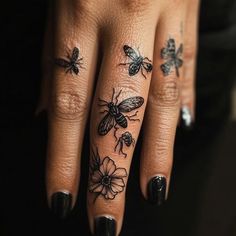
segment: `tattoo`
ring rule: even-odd
[[[161,65],[161,69],[164,75],[164,76],[168,76],[171,72],[173,67],[175,68],[177,77],[179,77],[179,69],[183,64],[182,56],[183,50],[183,44],[180,44],[180,45],[176,52],[176,49],[175,40],[172,38],[170,38],[167,42],[167,43],[166,47],[161,49],[161,58],[165,60],[166,61],[165,63]]]
[[[90,164],[89,185],[89,192],[94,193],[95,195],[94,202],[95,204],[96,199],[100,196],[107,200],[113,200],[116,196],[119,193],[123,192],[125,187],[125,183],[124,178],[128,177],[127,176],[127,172],[125,168],[117,168],[116,164],[115,163],[111,158],[107,156],[106,156],[102,162],[97,149],[97,151],[96,155],[93,151],[91,162]]]
[[[129,76],[133,76],[136,75],[141,69],[141,73],[144,77],[146,80],[146,77],[144,73],[143,72],[143,68],[147,73],[151,72],[153,67],[151,63],[152,62],[149,58],[141,56],[139,52],[137,53],[134,49],[127,45],[124,45],[123,49],[126,56],[130,58],[132,61],[133,62],[123,63],[118,64],[121,65],[129,65]]]
[[[131,143],[134,147],[135,143],[135,139],[132,136],[130,132],[126,131],[127,132],[123,133],[117,142],[116,146],[115,147],[115,152],[117,148],[119,145],[119,154],[122,153],[126,159],[127,155],[123,150],[124,143],[127,147],[131,146]]]
[[[132,115],[125,115],[122,113],[127,113],[132,111],[142,106],[144,102],[144,98],[139,96],[128,98],[124,100],[118,104],[118,98],[123,90],[120,90],[118,94],[115,96],[115,89],[113,88],[112,100],[110,102],[100,99],[99,100],[100,103],[99,106],[104,106],[108,108],[100,113],[106,113],[106,114],[101,121],[98,126],[98,134],[103,136],[105,135],[114,127],[115,130],[114,135],[117,141],[116,132],[118,128],[119,130],[118,126],[122,127],[123,128],[127,128],[128,124],[128,123],[127,119],[131,121],[141,121],[138,119],[133,119],[133,117],[137,116],[138,111],[137,111]],[[114,100],[114,95],[115,97],[115,103]]]
[[[66,69],[66,73],[70,72],[71,74],[73,73],[77,75],[78,75],[79,71],[79,68],[83,68],[82,65],[84,63],[80,62],[84,59],[83,58],[79,58],[79,49],[76,47],[75,46],[72,52],[72,55],[67,55],[67,58],[68,60],[61,58],[56,58],[55,60],[55,64]]]

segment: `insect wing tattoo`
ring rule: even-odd
[[[124,45],[123,49],[126,56],[130,58],[133,61],[126,63],[121,63],[118,65],[129,65],[129,70],[128,68],[129,76],[133,76],[136,75],[141,69],[141,73],[144,77],[146,80],[146,77],[144,73],[143,72],[143,68],[147,73],[151,72],[153,67],[151,63],[152,61],[146,57],[141,56],[139,52],[138,54],[134,49],[127,45]]]
[[[68,60],[61,58],[56,58],[55,60],[55,64],[66,69],[66,73],[70,72],[71,74],[73,73],[77,75],[78,75],[79,71],[79,68],[83,68],[82,65],[84,63],[80,62],[84,59],[83,58],[79,58],[79,49],[76,47],[74,47],[73,51],[71,56],[67,56],[67,58]]]
[[[166,47],[161,49],[161,58],[165,60],[166,62],[160,66],[164,76],[168,76],[170,74],[173,67],[175,68],[177,77],[179,77],[179,69],[183,64],[182,56],[183,50],[183,44],[180,44],[180,45],[176,52],[176,49],[175,40],[172,38],[170,38],[167,42],[167,43]]]
[[[113,89],[112,101],[110,102],[100,99],[98,100],[102,103],[98,105],[101,106],[106,106],[109,110],[105,110],[101,113],[107,113],[101,121],[98,126],[98,134],[104,136],[114,127],[116,131],[118,129],[117,125],[118,125],[123,128],[127,128],[128,123],[127,120],[128,119],[131,121],[141,121],[138,119],[132,119],[132,117],[136,116],[138,112],[137,110],[136,113],[132,115],[125,115],[122,113],[127,113],[132,111],[142,106],[144,102],[143,98],[139,96],[128,98],[124,100],[118,104],[118,98],[122,91],[121,89],[120,91],[116,97],[115,96],[116,101],[115,103],[113,102],[115,93],[115,90]],[[114,132],[114,136],[117,138]]]
[[[122,134],[120,138],[119,138],[115,147],[115,151],[116,151],[118,146],[119,146],[119,153],[120,155],[122,153],[126,159],[127,155],[123,150],[124,143],[127,147],[130,147],[132,143],[133,147],[135,144],[135,140],[132,136],[130,132],[126,131],[126,132]]]
[[[94,193],[95,195],[94,202],[95,204],[96,199],[100,196],[107,200],[113,200],[116,196],[119,193],[123,192],[125,187],[125,182],[124,180],[127,176],[127,172],[125,168],[117,168],[116,164],[115,163],[111,158],[107,156],[101,162],[101,159],[98,153],[94,154],[93,155],[90,165],[89,184],[89,192]]]

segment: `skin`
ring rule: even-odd
[[[106,136],[98,136],[97,127],[104,115],[100,113],[101,109],[98,105],[98,97],[110,102],[113,88],[118,92],[123,89],[118,102],[130,97],[139,96],[144,97],[144,104],[139,108],[137,117],[141,122],[130,122],[127,129],[137,141],[145,112],[145,119],[143,125],[144,138],[141,155],[140,184],[143,195],[147,198],[146,185],[153,176],[165,176],[167,180],[167,193],[168,191],[172,165],[174,140],[181,106],[188,106],[194,118],[194,85],[197,36],[197,24],[199,1],[195,0],[101,0],[99,5],[96,0],[85,1],[71,0],[58,0],[56,5],[51,5],[49,12],[48,24],[45,37],[45,48],[43,58],[43,67],[44,77],[42,85],[42,93],[37,112],[47,109],[49,118],[49,130],[47,172],[47,189],[49,205],[52,194],[59,191],[70,192],[73,196],[73,206],[76,200],[80,179],[80,163],[82,146],[86,122],[91,108],[90,139],[90,147],[98,147],[101,158],[109,156],[115,161],[116,165],[129,171],[134,148],[123,146],[127,157],[123,158],[114,149],[116,144],[112,130]],[[94,194],[88,192],[88,213],[91,230],[93,233],[93,221],[95,217],[105,215],[112,216],[117,222],[117,236],[121,229],[124,211],[125,199],[125,190],[112,201],[99,197],[93,205]],[[165,62],[160,55],[160,51],[165,45],[170,36],[175,39],[177,49],[182,42],[184,46],[183,60],[184,64],[179,69],[180,77],[176,76],[175,71],[165,78],[159,66]],[[124,55],[123,46],[126,44],[139,51],[142,56],[152,60],[153,68],[152,73],[145,73],[147,79],[145,80],[140,72],[131,78],[128,74],[128,66],[119,66],[120,62],[131,61]],[[80,57],[83,57],[83,67],[77,76],[69,73],[66,74],[64,69],[50,63],[53,58],[64,58],[76,45],[80,50]],[[97,64],[101,63],[94,98],[92,94],[95,83],[95,73]],[[120,137],[125,130],[119,129],[116,136]]]

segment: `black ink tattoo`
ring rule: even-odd
[[[117,148],[119,145],[119,154],[122,153],[126,159],[127,155],[123,150],[124,143],[127,147],[131,146],[131,143],[134,147],[135,143],[135,139],[132,136],[130,132],[126,131],[127,132],[123,133],[117,142],[116,146],[115,147],[115,152]]]
[[[118,98],[122,91],[121,89],[115,98],[115,102],[114,104],[115,89],[113,89],[113,93],[111,102],[108,102],[104,100],[100,99],[99,98],[100,103],[99,106],[104,106],[108,108],[108,110],[105,110],[100,113],[107,113],[101,121],[98,126],[98,134],[104,136],[102,135],[106,135],[114,126],[115,131],[113,136],[117,139],[116,135],[115,135],[118,128],[117,125],[118,125],[123,128],[127,128],[128,123],[127,119],[131,121],[140,121],[139,119],[135,119],[131,118],[137,115],[138,111],[134,112],[136,113],[132,115],[126,115],[126,116],[122,113],[127,113],[132,111],[142,106],[144,102],[144,98],[143,98],[139,96],[128,98],[124,100],[118,104]]]
[[[71,74],[74,73],[75,73],[77,76],[79,72],[79,68],[83,68],[82,65],[84,63],[80,62],[84,59],[83,58],[79,58],[79,49],[76,47],[75,46],[72,52],[72,55],[67,55],[67,58],[68,60],[61,58],[56,58],[55,60],[55,64],[66,69],[66,73],[70,72]]]
[[[183,51],[183,44],[180,44],[180,47],[176,50],[175,40],[172,38],[170,38],[167,42],[167,43],[166,47],[161,49],[161,58],[165,60],[166,61],[165,63],[161,65],[161,69],[164,75],[164,76],[168,76],[171,73],[172,67],[175,67],[177,77],[179,77],[179,68],[183,65],[183,61],[181,58]]]
[[[118,64],[121,65],[129,65],[129,76],[133,76],[137,74],[140,70],[141,68],[141,73],[144,77],[146,80],[146,77],[144,73],[143,72],[143,68],[147,73],[151,72],[153,67],[151,63],[152,62],[149,58],[141,56],[139,52],[137,53],[134,49],[127,45],[124,45],[123,49],[126,56],[128,56],[132,61],[133,62],[123,63]]]
[[[119,193],[123,192],[125,187],[125,182],[124,180],[127,176],[127,172],[125,168],[117,168],[116,164],[115,163],[111,158],[107,156],[101,161],[100,157],[97,150],[96,155],[93,151],[93,156],[91,160],[90,168],[89,181],[89,192],[94,193],[95,195],[94,202],[95,204],[96,199],[100,196],[107,200],[113,200],[116,196]]]

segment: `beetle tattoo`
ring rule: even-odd
[[[129,70],[128,68],[129,76],[133,76],[136,75],[141,69],[141,73],[144,77],[146,80],[146,77],[144,73],[143,72],[143,68],[147,73],[151,72],[153,67],[151,63],[152,61],[146,57],[141,56],[139,52],[137,53],[134,49],[127,45],[124,45],[123,49],[126,56],[130,58],[133,61],[126,63],[121,63],[118,65],[129,65]]]
[[[176,47],[175,40],[172,38],[170,38],[167,42],[167,43],[166,47],[162,48],[161,51],[161,58],[165,60],[166,62],[160,66],[164,76],[168,76],[170,74],[173,67],[175,68],[177,77],[179,77],[179,69],[183,64],[182,56],[183,50],[183,44],[180,44],[180,45],[176,52]]]
[[[80,62],[84,59],[82,58],[83,57],[79,58],[79,49],[76,47],[75,46],[72,52],[72,55],[67,55],[67,58],[68,60],[61,58],[56,58],[55,60],[55,64],[66,69],[66,73],[70,72],[71,74],[73,73],[77,75],[78,75],[79,71],[79,68],[83,68],[82,65],[84,63]]]
[[[144,102],[144,98],[139,96],[128,98],[124,100],[118,104],[118,98],[122,91],[121,89],[115,98],[116,101],[114,103],[115,90],[113,87],[112,101],[111,99],[111,102],[104,101],[106,100],[99,99],[100,103],[99,106],[104,106],[108,108],[108,109],[101,112],[102,113],[106,113],[106,114],[101,121],[98,126],[98,134],[103,136],[106,135],[114,126],[115,130],[114,135],[117,140],[117,138],[115,134],[118,128],[117,125],[123,128],[127,128],[128,124],[128,123],[127,119],[131,121],[141,121],[138,119],[133,119],[132,117],[136,116],[138,112],[137,110],[136,113],[132,115],[125,115],[122,113],[128,113],[142,106]]]
[[[101,159],[97,149],[97,153],[92,152],[92,157],[90,162],[89,185],[89,192],[95,194],[95,197],[93,202],[95,203],[96,199],[100,196],[107,200],[113,200],[116,196],[118,194],[124,191],[125,187],[125,179],[127,176],[127,172],[125,168],[117,168],[117,167],[114,161],[108,156],[106,156],[101,162]]]
[[[130,132],[126,131],[126,132],[122,134],[120,138],[119,138],[115,147],[115,152],[117,148],[119,145],[119,154],[123,154],[126,159],[127,155],[123,150],[124,143],[127,147],[130,147],[132,143],[132,146],[136,145],[135,144],[135,140],[132,136]]]

